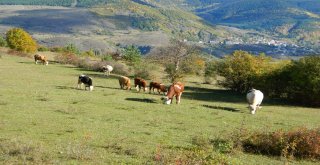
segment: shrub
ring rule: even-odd
[[[287,158],[295,158],[293,157],[299,158],[320,159],[320,128],[314,129],[299,128],[299,129],[287,132],[281,131],[282,130],[269,133],[256,133],[252,134],[249,138],[244,140],[243,145],[244,151],[262,154],[278,156],[283,156]]]
[[[134,76],[136,77],[140,77],[146,79],[155,79],[156,77],[154,73],[152,72],[155,70],[157,70],[157,67],[153,64],[146,61],[143,62],[139,64],[136,64],[134,67]]]
[[[40,46],[38,49],[38,51],[43,51],[41,52],[45,51],[49,51],[49,48],[45,46]]]
[[[115,73],[121,75],[130,75],[131,73],[127,65],[120,63],[115,63],[113,67],[113,73]]]
[[[5,39],[1,36],[0,37],[0,47],[6,47],[7,45],[7,43]]]
[[[103,55],[101,58],[102,61],[113,61],[113,59],[112,55]]]
[[[19,51],[11,49],[10,50],[9,49],[7,53],[11,55],[23,57],[27,57],[31,58],[32,56],[32,55]]]
[[[123,56],[124,60],[128,62],[131,65],[133,65],[140,62],[141,60],[141,53],[139,49],[134,46],[128,46],[128,47],[124,49]]]
[[[80,55],[80,50],[73,44],[70,44],[66,45],[63,49],[63,51],[71,53],[78,55]]]
[[[82,56],[89,57],[94,57],[95,55],[94,50],[92,49],[89,50],[81,53]]]
[[[184,59],[181,64],[181,68],[185,74],[190,74],[199,75],[197,76],[203,75],[204,69],[205,71],[205,66],[206,64],[204,58],[197,54],[191,54]]]
[[[30,53],[36,52],[37,48],[37,44],[35,40],[32,39],[32,38],[27,32],[20,28],[12,28],[14,29],[10,29],[6,34],[6,39],[8,46],[12,49],[23,52]]]
[[[205,66],[204,76],[205,78],[205,83],[210,84],[216,79],[217,71],[217,67],[216,69],[217,63],[217,61],[210,61],[206,63]]]
[[[294,101],[297,101],[305,105],[320,106],[320,56],[312,56],[308,57],[304,57],[298,61],[294,62],[292,66],[288,68],[291,81],[287,83],[289,84],[288,98]]]
[[[63,64],[69,64],[78,65],[79,61],[79,59],[75,54],[71,53],[62,53],[56,56],[55,57],[55,61],[56,61]]]
[[[278,97],[283,98],[302,104],[310,106],[320,106],[320,71],[319,73],[320,67],[320,56],[310,56],[308,57],[304,57],[297,61],[293,61],[279,68],[268,74],[264,78],[264,82],[265,86],[262,86],[269,96],[274,97]]]
[[[262,75],[271,71],[272,70],[271,63],[270,64],[271,59],[262,54],[258,56],[251,55],[247,52],[243,51],[235,51],[233,54],[225,57],[224,60],[220,61],[217,66],[217,73],[225,78],[224,80],[219,82],[222,86],[238,92],[244,93],[245,92],[252,87],[255,87],[259,81],[257,81]]]

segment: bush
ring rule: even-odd
[[[1,36],[0,37],[0,47],[6,47],[7,45],[7,43],[5,39]]]
[[[6,34],[6,39],[8,46],[12,49],[23,52],[30,53],[36,52],[37,48],[37,44],[35,40],[32,39],[32,38],[27,32],[20,28],[12,28],[14,29],[10,29]]]
[[[257,82],[259,82],[259,78],[263,75],[271,71],[273,67],[272,67],[270,62],[271,58],[267,57],[264,55],[255,56],[248,53],[244,51],[235,51],[232,55],[226,56],[223,61],[218,62],[217,69],[217,74],[226,78],[218,83],[224,87],[225,87],[238,92],[243,93],[249,90],[249,89],[258,85]]]
[[[141,60],[141,53],[139,49],[134,46],[128,46],[128,47],[124,49],[123,55],[123,59],[129,63],[131,65],[133,65],[139,63]]]
[[[79,62],[79,59],[75,54],[71,53],[62,53],[56,56],[55,57],[55,61],[56,61],[62,64],[70,64],[75,65],[77,66]]]
[[[216,65],[217,67],[217,61],[210,61],[206,63],[205,66],[204,76],[205,78],[205,83],[210,84],[216,79],[217,74],[217,70]]]
[[[297,61],[293,61],[279,68],[268,74],[264,78],[265,86],[262,86],[269,96],[274,97],[278,97],[283,98],[302,104],[310,106],[320,106],[320,71],[319,73],[320,67],[320,56],[312,56],[308,57],[304,57]]]
[[[40,46],[38,49],[38,51],[42,51],[42,52],[51,50],[47,47],[45,46]]]
[[[282,130],[269,133],[256,133],[252,134],[249,138],[243,141],[243,147],[246,152],[250,152],[269,155],[279,156],[283,156],[287,158],[301,158],[316,159],[320,159],[320,128],[314,129],[299,128],[299,129],[287,132],[281,131]]]
[[[80,50],[73,44],[70,44],[66,45],[63,49],[63,51],[71,53],[78,55],[80,55]]]
[[[157,70],[157,66],[153,64],[146,61],[143,62],[139,64],[136,64],[134,67],[134,76],[136,77],[140,77],[144,79],[156,79],[156,77],[154,73],[152,72],[156,70]]]
[[[316,106],[320,106],[320,56],[309,56],[311,57],[306,57],[301,59],[298,61],[294,62],[292,66],[287,68],[289,70],[290,74],[289,74],[291,81],[288,82],[289,88],[288,94],[288,98],[294,101],[297,101],[303,104],[307,105]]]

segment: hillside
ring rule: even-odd
[[[316,0],[271,0],[267,1],[263,0],[243,0],[227,1],[211,0],[211,2],[215,2],[215,5],[202,6],[194,10],[199,16],[213,24],[225,25],[245,29],[252,29],[269,34],[270,35],[282,38],[287,38],[296,41],[300,44],[307,44],[308,41],[310,45],[317,44],[317,42],[320,38],[320,1]]]
[[[150,47],[165,45],[171,37],[187,40],[192,44],[200,44],[207,52],[217,56],[222,56],[238,49],[246,50],[256,54],[263,53],[276,57],[287,56],[296,56],[314,54],[320,54],[319,42],[320,37],[319,16],[320,1],[314,0],[274,0],[270,1],[256,0],[153,0],[123,0],[119,1],[111,0],[57,0],[53,1],[41,0],[2,0],[0,4],[65,6],[64,10],[56,10],[55,6],[51,13],[49,7],[45,9],[26,9],[27,13],[22,9],[16,11],[15,17],[6,17],[6,14],[14,11],[14,9],[1,16],[5,20],[0,20],[0,32],[4,32],[9,26],[21,26],[29,30],[42,44],[50,46],[58,44],[66,44],[64,37],[60,36],[61,32],[69,38],[69,42],[75,43],[81,49],[97,49],[104,51],[117,49],[114,45],[120,45],[134,44],[141,47]],[[154,38],[161,37],[161,44],[151,42]],[[41,21],[47,22],[50,26],[42,26]],[[138,36],[148,36],[148,40],[144,37],[140,40]],[[121,37],[127,35],[129,39]],[[60,12],[66,17],[61,17]],[[78,42],[79,38],[84,41]],[[3,12],[8,9],[4,8]]]

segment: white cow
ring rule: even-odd
[[[261,107],[260,106],[264,97],[263,93],[260,90],[252,89],[250,90],[249,90],[246,97],[249,105],[249,109],[251,112],[251,114],[255,114],[255,113],[258,107],[260,109]]]
[[[111,72],[113,69],[113,67],[109,65],[105,65],[107,66],[102,66],[102,69],[105,75],[109,76]]]

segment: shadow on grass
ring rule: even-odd
[[[96,88],[100,88],[111,89],[115,89],[120,90],[120,87],[116,88],[117,87],[113,87],[101,86],[93,86]],[[121,90],[122,90],[122,89],[121,88]]]
[[[243,94],[239,94],[235,92],[229,90],[217,89],[213,89],[194,87],[185,87],[185,92],[183,92],[182,97],[189,99],[195,100],[208,101],[228,102],[237,103],[244,103],[246,102],[245,95]]]
[[[230,107],[217,106],[207,105],[201,105],[204,107],[212,109],[223,110],[233,112],[240,112],[240,109],[238,109]]]
[[[154,99],[148,99],[144,98],[146,99],[136,98],[126,98],[125,100],[133,101],[147,103],[156,103],[158,102]]]
[[[26,64],[32,64],[36,65],[34,61],[30,62],[27,62],[23,61],[24,62],[19,62],[17,63]],[[38,65],[42,65],[39,61]]]
[[[83,74],[93,78],[97,78],[112,79],[117,79],[120,77],[117,75],[112,75],[112,74],[108,76],[107,76],[102,73],[83,73]]]
[[[80,89],[79,89],[76,87],[62,86],[56,86],[57,89],[67,89],[78,90],[82,90]]]

